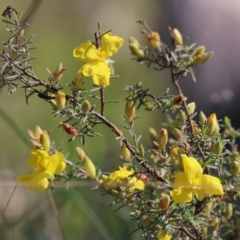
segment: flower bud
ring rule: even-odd
[[[194,113],[196,106],[195,102],[192,102],[188,104],[187,105],[188,114],[191,115]]]
[[[129,44],[133,44],[139,47],[140,45],[137,39],[133,37],[130,37],[129,40]]]
[[[58,92],[55,96],[55,97],[57,101],[57,107],[60,109],[64,109],[65,107],[66,100],[66,96],[65,93],[64,93],[60,91],[58,91]]]
[[[203,227],[202,229],[202,233],[205,238],[207,238],[208,234],[208,227]]]
[[[132,54],[137,57],[143,58],[145,54],[144,53],[144,52],[140,47],[135,44],[129,44],[129,48]]]
[[[211,114],[209,118],[207,120],[207,135],[212,136],[210,135],[217,134],[219,133],[219,127],[217,119],[215,114]]]
[[[212,57],[214,53],[212,52],[206,52],[208,53],[203,53],[196,56],[194,56],[192,64],[195,65],[199,65],[205,63],[211,58],[212,58]]]
[[[84,161],[82,160],[86,157],[85,153],[82,148],[78,147],[76,147],[76,149],[77,155],[80,161]]]
[[[78,71],[77,74],[74,79],[74,84],[73,85],[76,90],[80,90],[82,87],[84,81],[83,80],[84,77],[82,73],[80,72],[82,71]]]
[[[217,155],[218,156],[222,153],[223,149],[223,145],[221,141],[218,140],[217,142],[213,144],[212,149],[213,153]]]
[[[131,159],[131,153],[127,147],[123,144],[121,146],[121,153],[125,160],[130,161]]]
[[[207,122],[207,118],[203,112],[201,110],[199,116],[199,121],[202,123],[206,123]]]
[[[158,140],[158,135],[155,129],[154,129],[150,127],[149,129],[150,137],[151,142],[157,142]]]
[[[195,49],[192,56],[194,57],[204,53],[205,51],[205,46],[199,46],[196,48]]]
[[[236,160],[237,161],[239,161],[240,160],[239,156],[239,152],[238,151],[234,151],[233,153],[232,151],[231,160],[232,162]]]
[[[139,148],[138,147],[140,157],[144,157],[145,153],[145,150],[143,145],[141,144]]]
[[[77,129],[70,125],[62,122],[60,122],[60,126],[64,129],[67,134],[75,136],[79,134],[78,133]]]
[[[96,170],[95,166],[91,160],[86,156],[85,156],[82,163],[84,168],[87,173],[92,179],[96,179]]]
[[[229,220],[232,216],[233,211],[233,207],[232,203],[227,203],[226,205],[226,209],[225,216],[226,220]]]
[[[167,230],[163,229],[162,229],[158,231],[157,236],[157,240],[169,240],[173,237],[172,236]]]
[[[180,162],[179,164],[180,160],[180,155],[178,149],[175,147],[173,147],[170,152],[171,159],[173,162],[174,166],[179,166]]]
[[[160,150],[164,149],[168,142],[168,133],[166,129],[162,128],[161,133],[160,131],[160,136],[158,142],[158,146]]]
[[[183,136],[181,131],[179,129],[175,128],[174,128],[172,132],[178,141],[182,141],[183,140]]]
[[[159,33],[155,32],[151,32],[151,33],[146,35],[146,37],[148,40],[152,48],[157,49],[159,49],[160,45],[161,45]]]
[[[231,127],[231,121],[226,115],[224,118],[224,123],[226,127]]]
[[[178,29],[174,28],[172,31],[172,36],[174,40],[176,46],[177,45],[183,45],[183,39],[181,34]]]
[[[60,80],[63,74],[66,70],[66,68],[63,68],[62,63],[61,61],[58,66],[54,72],[51,72],[48,68],[47,70],[50,75],[51,75],[51,79],[54,81],[56,81]]]
[[[159,206],[161,210],[167,210],[169,206],[170,202],[170,197],[169,195],[165,193],[161,193],[161,198]]]
[[[180,94],[176,96],[172,99],[171,106],[173,106],[180,105],[182,102],[187,100],[187,98],[181,94]]]
[[[234,161],[232,162],[231,171],[232,175],[236,176],[237,175],[239,174],[240,170],[240,163],[238,161]]]
[[[50,139],[48,133],[45,131],[44,130],[40,137],[40,142],[44,150],[48,152],[50,149]]]
[[[179,111],[178,119],[183,123],[185,123],[187,119],[186,113],[182,110]]]
[[[91,108],[91,105],[89,101],[87,100],[85,100],[82,102],[81,109],[83,113],[87,113]]]
[[[216,217],[213,219],[213,223],[212,221],[213,228],[215,231],[218,230],[219,224],[219,219],[220,218]]]
[[[134,102],[132,101],[127,101],[125,107],[125,114],[127,119],[130,123],[132,122],[135,115],[135,109],[136,111],[134,104]]]

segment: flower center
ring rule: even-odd
[[[99,51],[99,55],[98,53],[99,58],[101,58],[101,60],[105,60],[106,59],[106,55],[105,51]]]

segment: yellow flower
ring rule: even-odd
[[[136,189],[140,190],[144,190],[145,187],[143,181],[138,179],[135,177],[129,175],[133,175],[134,171],[133,169],[129,170],[128,171],[126,167],[119,167],[119,170],[116,171],[110,174],[107,182],[109,186],[117,186],[126,187],[127,189],[127,191],[132,192]]]
[[[170,233],[166,230],[159,230],[157,235],[157,239],[160,240],[170,240],[172,237]]]
[[[80,72],[85,76],[92,76],[93,78],[94,85],[101,86],[105,85],[106,86],[110,85],[109,84],[110,72],[110,68],[108,64],[108,58],[115,54],[122,45],[123,43],[123,39],[117,36],[114,36],[110,33],[105,33],[101,38],[101,49],[97,49],[95,45],[89,40],[85,42],[78,47],[73,50],[73,56],[77,59],[87,63],[80,68]]]
[[[174,177],[174,189],[170,193],[172,198],[176,203],[189,202],[192,200],[194,194],[196,194],[197,199],[201,201],[205,196],[205,194],[214,195],[223,195],[223,188],[220,181],[217,177],[211,176],[204,174],[202,174],[203,170],[200,164],[195,158],[186,156],[184,153],[181,157],[182,158],[182,162],[184,173],[180,172],[175,172]]]
[[[50,156],[49,155],[46,151],[42,150],[32,150],[29,158],[28,161],[29,166],[33,169],[34,169],[34,172],[30,174],[23,175],[18,177],[17,181],[22,184],[28,184],[29,186],[29,190],[37,190],[42,191],[48,188],[49,183],[48,178],[52,179],[54,178],[54,174],[60,174],[66,167],[66,163],[62,154],[58,152]]]

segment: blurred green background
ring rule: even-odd
[[[51,137],[57,144],[62,144],[63,152],[73,163],[78,161],[75,152],[75,147],[79,145],[78,141],[68,142],[69,137],[58,126],[60,120],[52,116],[49,105],[36,96],[31,97],[28,106],[25,102],[24,92],[20,89],[10,96],[7,92],[7,88],[1,88],[0,93],[0,124],[1,128],[0,141],[0,205],[2,213],[7,205],[4,215],[0,220],[0,239],[26,239],[57,240],[66,239],[121,240],[126,238],[127,234],[134,230],[135,222],[131,221],[129,215],[130,210],[125,208],[114,212],[119,205],[109,207],[112,201],[110,196],[102,196],[102,192],[93,190],[88,186],[71,187],[67,190],[63,188],[57,188],[51,195],[48,191],[41,193],[28,191],[26,187],[18,186],[15,190],[16,176],[24,174],[28,170],[27,161],[31,147],[27,133],[27,129],[34,129],[37,124],[45,130],[52,130]],[[46,68],[53,71],[61,61],[67,69],[61,81],[65,91],[70,93],[66,85],[72,81],[82,63],[75,60],[72,55],[73,49],[88,39],[93,40],[93,34],[97,28],[97,21],[101,22],[102,30],[112,30],[114,35],[122,36],[126,42],[115,57],[115,71],[121,78],[112,79],[110,85],[105,91],[106,99],[121,100],[121,103],[112,103],[106,106],[106,117],[120,128],[124,123],[121,117],[124,113],[124,99],[127,95],[122,90],[125,86],[142,81],[144,88],[152,88],[154,94],[161,94],[165,92],[163,81],[166,75],[132,61],[128,48],[128,37],[133,36],[138,38],[143,45],[148,43],[140,31],[143,27],[135,22],[140,18],[145,18],[153,30],[159,30],[163,21],[165,32],[168,26],[166,13],[157,0],[151,2],[140,0],[122,1],[104,0],[100,1],[96,0],[59,0],[43,1],[17,0],[13,1],[1,0],[0,5],[0,12],[3,12],[7,5],[11,5],[18,11],[23,11],[23,19],[27,14],[31,13],[29,20],[30,26],[25,33],[26,37],[36,34],[33,45],[38,48],[31,53],[38,58],[32,62],[37,77],[47,80],[48,75]],[[119,164],[120,148],[119,143],[111,131],[105,128],[97,128],[104,137],[87,139],[84,149],[95,164],[105,171],[116,169]],[[148,129],[151,125],[159,131],[161,127],[161,110],[154,112],[146,112],[140,109],[138,113],[141,117],[135,124],[136,133],[144,136],[141,142],[148,146]],[[1,23],[0,34],[1,41],[6,41],[10,35],[3,29],[7,27],[5,23]],[[137,232],[126,239],[132,240],[140,239],[141,232]],[[92,88],[92,81],[90,77],[85,83],[86,88]],[[37,3],[34,13],[30,7]]]

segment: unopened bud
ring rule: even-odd
[[[131,153],[127,147],[123,144],[121,146],[121,153],[125,160],[129,161],[131,158]]]
[[[174,40],[176,46],[177,45],[183,45],[183,39],[181,34],[178,29],[174,28],[172,31],[172,36]]]
[[[64,109],[65,107],[66,100],[66,96],[65,93],[64,93],[60,91],[58,91],[58,92],[55,96],[55,97],[57,101],[57,107],[60,109]]]
[[[132,101],[127,101],[125,107],[125,114],[127,119],[130,123],[132,122],[135,115],[135,109],[136,111],[134,104],[134,102]]]
[[[208,53],[203,53],[198,55],[193,58],[193,60],[192,64],[195,65],[199,65],[205,63],[211,58],[212,58],[212,57],[214,53],[212,52],[206,52]]]
[[[226,210],[225,214],[226,220],[228,220],[232,217],[233,211],[233,207],[232,203],[227,203],[226,206]]]
[[[187,98],[181,94],[180,94],[176,96],[172,99],[171,106],[176,106],[182,103],[182,102],[187,100]]]
[[[61,61],[58,66],[54,72],[51,72],[48,68],[47,70],[50,75],[51,75],[51,79],[54,81],[56,81],[60,80],[62,76],[66,69],[67,68],[63,68],[62,63]]]
[[[86,157],[85,153],[82,148],[78,147],[76,147],[76,149],[77,155],[80,161],[84,161],[82,160]]]
[[[237,161],[239,161],[240,160],[239,156],[239,152],[238,151],[234,151],[233,153],[232,151],[231,160],[232,162],[236,160]]]
[[[133,44],[137,46],[141,46],[140,45],[137,39],[133,37],[130,37],[129,40],[129,44]]]
[[[40,137],[40,142],[44,150],[48,152],[50,149],[50,139],[48,133],[45,131],[44,130]]]
[[[62,122],[60,122],[60,126],[64,129],[67,134],[75,136],[79,134],[78,133],[77,129],[70,125]]]
[[[208,227],[204,227],[203,229],[202,227],[202,233],[205,238],[207,238],[208,234]]]
[[[223,149],[223,143],[222,142],[218,140],[217,142],[213,144],[212,149],[213,153],[214,153],[218,156],[222,153]]]
[[[186,113],[182,110],[179,111],[178,119],[183,123],[185,123],[187,119]]]
[[[194,57],[204,53],[205,51],[205,46],[198,46],[194,51],[192,56]]]
[[[96,170],[95,166],[91,160],[86,156],[84,157],[86,158],[84,158],[82,163],[84,167],[84,168],[87,173],[92,179],[96,179]]]
[[[144,53],[144,52],[140,47],[135,44],[129,44],[129,48],[131,52],[133,55],[138,57],[143,58],[145,54]]]
[[[181,131],[179,129],[175,128],[174,128],[172,132],[178,141],[182,141],[183,140],[183,136]]]
[[[229,117],[225,116],[224,119],[224,123],[226,127],[231,127],[231,119],[230,121]]]
[[[169,206],[170,202],[170,197],[169,195],[165,193],[161,193],[161,198],[159,206],[161,210],[167,210]]]
[[[78,71],[77,75],[75,77],[74,82],[74,86],[76,90],[80,90],[82,88],[83,82],[83,77],[84,77],[82,73],[80,72],[82,71]]]
[[[201,111],[200,112],[199,117],[199,121],[202,123],[206,123],[207,122],[207,118],[205,114]]]
[[[163,128],[160,133],[160,134],[158,142],[158,146],[160,150],[164,149],[168,142],[168,134],[167,130]]]
[[[196,106],[195,102],[192,102],[188,104],[187,105],[188,114],[191,115],[194,113]]]
[[[145,153],[145,150],[143,145],[141,144],[138,150],[139,150],[139,155],[140,157],[144,157]]]
[[[219,127],[216,115],[215,114],[211,114],[209,118],[207,120],[207,135],[209,135],[209,136],[214,134],[218,134],[219,132]]]
[[[171,159],[173,162],[174,166],[179,166],[180,156],[178,149],[175,147],[174,146],[171,150],[170,154],[171,158]]]
[[[158,140],[158,135],[155,129],[150,127],[149,130],[150,138],[151,142],[157,142]]]
[[[157,49],[159,49],[160,45],[161,45],[159,33],[155,32],[151,32],[151,33],[146,35],[146,37],[148,40],[152,48]]]
[[[219,223],[219,219],[220,218],[216,217],[213,219],[213,223],[212,221],[213,228],[215,231],[218,230]]]
[[[240,170],[240,163],[237,161],[233,161],[232,164],[231,169],[231,173],[235,176],[239,174]]]
[[[91,105],[89,101],[87,100],[85,100],[82,102],[81,109],[83,113],[87,113],[91,108]]]

